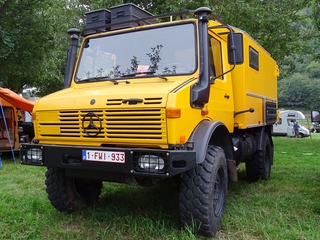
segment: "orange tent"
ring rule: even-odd
[[[30,112],[32,112],[34,104],[34,103],[25,99],[19,95],[9,89],[5,88],[0,88],[0,97],[17,108]]]

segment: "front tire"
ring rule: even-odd
[[[215,146],[209,145],[207,149],[207,153],[204,161],[195,168],[190,170],[182,175],[180,187],[180,217],[182,222],[189,226],[193,226],[199,229],[199,233],[205,236],[215,236],[221,227],[223,215],[225,209],[227,192],[227,185],[228,181],[226,160],[224,152],[222,148]]]
[[[261,179],[266,180],[268,180],[270,177],[272,161],[273,161],[273,148],[270,142],[269,136],[265,133],[264,133],[262,141],[262,150],[256,150],[256,151],[246,162],[246,170],[247,180],[251,182],[256,182]]]
[[[46,179],[45,183],[47,187],[46,190],[49,199],[51,203],[57,210],[70,213],[83,208],[93,205],[98,199],[101,192],[102,185],[102,181],[92,181],[67,177],[66,178],[64,169],[57,168],[53,167],[48,167],[48,170],[46,172]]]

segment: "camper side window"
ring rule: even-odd
[[[258,71],[259,69],[259,54],[253,47],[249,46],[249,63],[250,67],[251,67],[256,70]]]
[[[282,124],[282,118],[279,118],[278,124]]]

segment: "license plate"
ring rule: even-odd
[[[114,163],[125,163],[125,152],[107,151],[102,151],[86,150],[82,150],[82,160],[91,161],[111,162]]]

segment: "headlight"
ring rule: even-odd
[[[42,150],[38,148],[32,148],[28,150],[26,154],[26,155],[29,160],[36,161],[41,161],[42,159]]]
[[[161,157],[153,155],[142,155],[138,160],[138,164],[140,168],[150,171],[155,171],[160,170],[164,168],[164,161]]]

